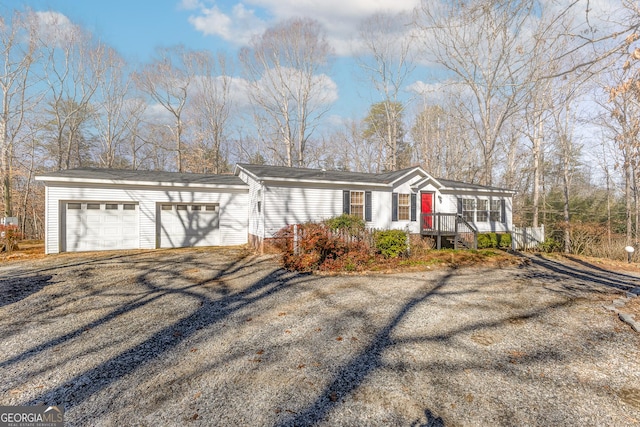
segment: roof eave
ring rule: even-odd
[[[162,181],[143,181],[120,179],[108,179],[86,178],[64,177],[58,177],[42,175],[34,177],[37,181],[67,183],[73,183],[80,184],[80,183],[91,184],[128,185],[166,187],[195,188],[228,189],[246,189],[248,188],[246,184],[240,184],[236,185],[232,184],[193,183],[186,183]]]
[[[455,192],[468,192],[491,193],[496,193],[509,194],[513,195],[517,192],[513,190],[501,189],[481,188],[459,187],[450,187],[442,186],[442,190],[446,191]]]
[[[263,182],[274,182],[297,183],[317,184],[328,185],[344,185],[351,186],[355,185],[359,186],[380,187],[388,188],[392,187],[393,184],[368,182],[348,181],[319,180],[313,179],[296,179],[292,178],[270,177],[260,177],[259,180]]]

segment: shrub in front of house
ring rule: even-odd
[[[307,223],[287,226],[278,231],[274,237],[274,245],[282,251],[282,260],[285,267],[292,270],[307,272],[319,270],[326,271],[342,270],[353,271],[361,270],[371,260],[372,252],[367,240],[361,238],[361,234],[353,235],[347,231],[332,229],[326,222],[320,223],[309,222]]]
[[[335,230],[344,230],[353,233],[359,233],[365,231],[365,221],[361,217],[354,215],[346,214],[342,214],[342,215],[329,219],[324,222],[330,229]]]
[[[374,235],[374,239],[376,250],[386,258],[394,258],[407,253],[408,246],[407,241],[407,233],[401,230],[383,230],[379,231],[376,231]]]
[[[503,233],[498,235],[499,240],[498,245],[499,248],[504,249],[510,249],[512,246],[512,238],[510,233]]]
[[[488,233],[482,233],[478,234],[478,249],[482,249],[499,248],[506,249],[511,247],[511,235],[508,233],[498,233],[490,232]]]
[[[483,249],[492,248],[492,242],[491,238],[490,233],[479,233],[477,238],[478,244],[478,249]]]

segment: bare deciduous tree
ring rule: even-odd
[[[327,75],[321,73],[327,66],[328,59],[332,51],[325,37],[323,28],[317,21],[307,18],[289,20],[266,30],[262,35],[251,40],[250,46],[241,50],[240,58],[249,82],[249,96],[255,110],[256,126],[263,141],[285,165],[302,167],[306,165],[305,156],[306,146],[333,98],[333,83]]]
[[[426,53],[430,59],[448,71],[448,75],[466,88],[468,93],[467,102],[460,104],[465,110],[462,117],[473,131],[482,150],[483,170],[482,183],[492,185],[495,154],[502,127],[520,108],[521,84],[528,71],[529,47],[525,42],[523,28],[531,25],[535,2],[515,0],[496,2],[492,0],[484,0],[479,2],[466,3],[456,2],[423,2],[418,12],[417,26],[422,29]]]
[[[12,216],[12,170],[13,148],[16,141],[24,124],[25,115],[32,107],[39,95],[29,95],[28,90],[33,83],[31,76],[32,66],[38,59],[37,41],[35,23],[30,13],[21,13],[16,11],[9,19],[0,16],[0,98],[1,102],[0,119],[0,172],[2,184],[2,199],[4,216]]]
[[[126,64],[123,58],[114,50],[107,47],[104,51],[105,72],[99,77],[96,95],[97,100],[92,111],[96,125],[97,133],[100,142],[99,163],[102,167],[111,168],[117,166],[124,166],[124,158],[120,152],[127,138],[131,123],[137,119],[136,108],[130,108],[131,100],[129,99],[131,82],[126,74]]]
[[[381,137],[380,141],[384,144],[380,147],[380,152],[386,152],[385,165],[385,170],[395,170],[409,165],[405,162],[399,162],[399,155],[402,147],[397,146],[402,139],[400,123],[405,109],[405,105],[400,98],[401,91],[411,73],[415,67],[411,58],[412,37],[409,31],[410,17],[405,14],[392,15],[379,13],[364,20],[360,25],[360,39],[363,46],[363,53],[359,58],[359,64],[369,78],[369,82],[382,99],[381,103],[373,102],[383,107],[385,119],[378,122],[383,128],[375,130],[375,134]]]
[[[65,22],[54,22],[47,31],[40,34],[40,42],[45,52],[45,73],[48,91],[48,103],[50,110],[46,114],[52,117],[48,124],[51,136],[50,152],[56,157],[56,169],[65,169],[82,166],[82,158],[88,156],[87,139],[83,132],[91,116],[92,100],[105,69],[104,54],[105,45],[94,42],[93,37],[77,25],[69,25]]]
[[[176,167],[179,172],[183,172],[183,155],[184,147],[183,136],[185,124],[183,114],[188,97],[188,90],[194,79],[193,64],[194,52],[187,50],[182,44],[174,47],[157,49],[157,57],[150,63],[145,65],[141,71],[133,74],[137,87],[145,93],[171,115],[173,123],[170,127],[175,145],[174,149],[176,154]]]
[[[195,131],[194,142],[199,145],[200,159],[196,164],[195,170],[205,173],[221,173],[226,171],[225,149],[223,145],[230,132],[227,128],[230,111],[232,106],[230,93],[232,80],[228,69],[229,65],[228,60],[224,54],[220,52],[216,57],[205,51],[194,54],[195,79],[193,85],[192,119]]]

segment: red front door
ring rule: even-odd
[[[423,221],[423,229],[429,229],[433,228],[433,216],[431,215],[433,212],[433,193],[421,193],[421,209]]]

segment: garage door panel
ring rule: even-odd
[[[114,203],[94,202],[86,203],[68,202],[66,206],[65,234],[66,238],[64,251],[73,251],[105,250],[128,249],[135,249],[139,248],[138,210],[136,205],[134,210],[123,210],[123,203]]]
[[[204,205],[164,204],[160,210],[160,247],[164,248],[198,246],[215,246],[220,245],[219,228],[219,210],[217,205],[210,204]]]

